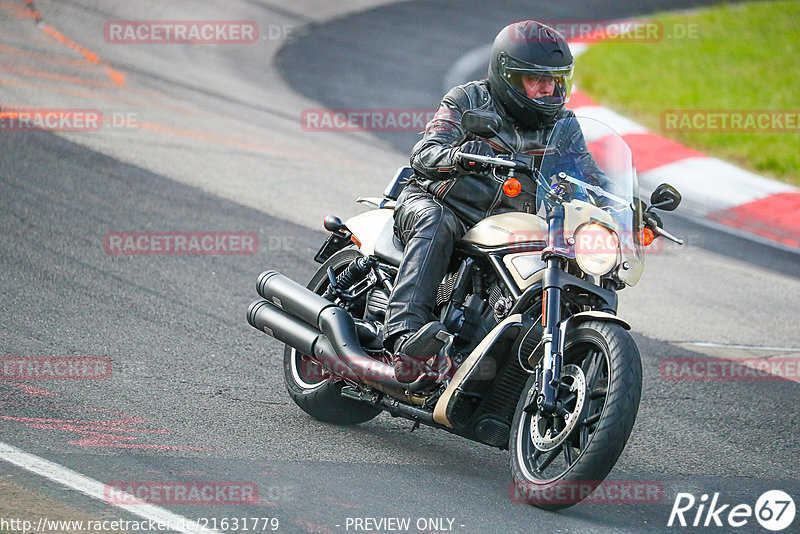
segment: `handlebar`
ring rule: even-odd
[[[465,153],[458,153],[457,157],[462,161],[471,161],[498,167],[516,170],[532,170],[529,166],[520,162],[496,157]],[[604,190],[600,187],[591,185],[569,176],[562,172],[558,176],[559,179],[568,181],[584,187],[595,193],[609,198],[622,204],[628,204],[625,200]],[[674,236],[656,224],[653,224],[655,233],[663,237],[680,245],[684,245],[684,240]]]
[[[684,245],[684,240],[676,237],[671,234],[665,230],[661,227],[657,227],[655,231],[657,234],[663,237],[680,245]]]
[[[472,161],[489,165],[517,170],[528,169],[528,166],[511,160],[489,156],[485,156],[476,154],[463,153],[459,152],[458,155],[459,159],[463,161]]]
[[[658,224],[658,220],[652,216],[646,211],[644,215],[645,222],[646,226],[652,230],[655,234],[671,241],[679,245],[684,245],[684,240],[680,238],[674,236],[668,232],[662,227]]]

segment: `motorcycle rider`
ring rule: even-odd
[[[473,225],[490,215],[512,211],[534,213],[536,209],[535,183],[523,184],[522,192],[512,197],[503,193],[503,179],[495,179],[479,164],[460,162],[460,154],[493,155],[513,147],[514,151],[530,154],[543,150],[557,120],[575,115],[563,106],[569,99],[574,60],[564,37],[554,29],[535,20],[511,23],[498,34],[492,46],[488,78],[454,87],[444,97],[436,114],[426,127],[424,137],[412,148],[411,161],[415,174],[399,196],[394,215],[394,231],[406,248],[387,310],[384,331],[384,346],[391,352],[398,380],[409,382],[419,376],[420,363],[437,354],[444,345],[446,329],[433,315],[437,288],[446,273],[455,242]],[[462,128],[460,120],[464,111],[475,108],[492,111],[503,119],[499,135],[488,139],[480,138]],[[578,125],[574,120],[575,126],[568,131],[568,145],[575,161],[591,168],[594,164]]]

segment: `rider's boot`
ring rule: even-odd
[[[433,321],[425,325],[415,333],[407,333],[400,335],[394,343],[393,360],[396,379],[404,383],[411,383],[425,373],[425,363],[437,356],[445,344],[448,336],[446,328],[441,322]]]

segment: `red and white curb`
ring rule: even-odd
[[[578,90],[573,90],[568,106],[576,115],[597,119],[609,125],[621,135],[632,149],[641,187],[648,193],[661,183],[668,182],[679,190],[684,198],[680,211],[792,248],[800,249],[800,189],[753,173],[716,158],[711,157],[652,132],[606,107],[600,106]],[[587,43],[571,43],[572,55],[577,56],[587,49]]]

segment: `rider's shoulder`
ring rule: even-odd
[[[556,120],[559,120],[565,118],[571,118],[576,116],[574,112],[574,111],[565,107],[562,107],[556,115]]]
[[[488,87],[487,80],[477,80],[468,82],[454,87],[448,92],[445,98],[462,109],[470,109],[486,107],[490,103],[491,99]]]

